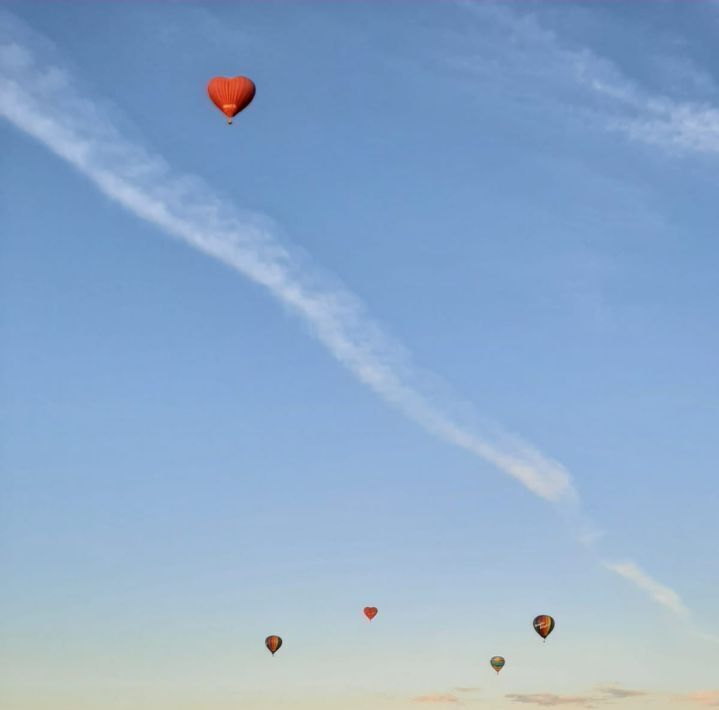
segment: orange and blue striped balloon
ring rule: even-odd
[[[266,646],[273,656],[276,652],[282,645],[282,640],[279,636],[271,635],[266,638],[265,643]]]

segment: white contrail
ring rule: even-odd
[[[648,575],[635,564],[630,562],[622,563],[605,563],[605,567],[648,593],[654,601],[680,616],[688,616],[689,612],[676,592],[672,589],[660,583]]]
[[[677,592],[671,588],[653,578],[631,561],[622,562],[603,562],[604,566],[646,593],[651,599],[688,623],[688,628],[695,636],[713,644],[719,644],[719,636],[706,630],[699,625],[698,621],[692,618],[691,611],[685,605]]]
[[[265,218],[245,216],[217,197],[199,179],[174,176],[164,161],[123,137],[97,102],[83,96],[57,62],[40,61],[38,52],[30,50],[43,42],[14,19],[3,14],[0,41],[0,114],[17,128],[36,139],[91,180],[108,198],[177,239],[216,259],[259,284],[308,324],[316,337],[336,359],[379,396],[439,438],[486,460],[545,500],[572,504],[577,498],[566,468],[525,444],[500,437],[491,441],[446,413],[433,395],[413,383],[416,378],[400,347],[367,316],[360,302],[348,291],[320,274],[275,237],[278,230]]]
[[[462,55],[453,50],[449,64],[480,78],[482,90],[500,84],[505,98],[515,96],[530,97],[540,108],[552,105],[562,108],[563,116],[581,115],[587,125],[621,131],[631,139],[656,145],[669,154],[684,155],[693,153],[710,156],[719,154],[719,108],[706,101],[675,99],[655,93],[626,76],[614,62],[585,46],[577,48],[576,42],[565,41],[555,28],[545,25],[536,7],[515,8],[506,3],[481,2],[477,0],[458,0],[457,4],[482,23],[471,36],[470,48]],[[653,601],[677,615],[687,617],[688,611],[675,591],[652,578],[631,561],[601,564],[642,591]],[[689,62],[684,54],[678,67],[685,80],[703,84],[712,99],[715,95],[715,83],[705,71]],[[584,519],[580,521],[578,541],[590,550],[606,534]],[[693,634],[717,644],[719,637],[693,626]],[[566,103],[572,110],[563,110]]]
[[[584,530],[580,540],[590,548],[601,534],[578,514],[576,494],[568,470],[527,444],[502,434],[490,439],[446,413],[436,396],[416,384],[417,376],[401,346],[388,336],[369,318],[357,297],[308,264],[306,259],[278,239],[278,230],[269,219],[241,212],[213,194],[199,178],[174,176],[165,162],[122,136],[98,102],[83,97],[58,61],[40,61],[40,55],[49,50],[48,43],[7,13],[0,12],[0,114],[17,128],[36,139],[91,180],[108,197],[142,219],[265,287],[275,298],[300,317],[334,357],[380,397],[440,439],[476,455],[516,479],[535,494],[551,502],[567,504],[573,522]],[[606,566],[648,592],[655,601],[679,614],[688,613],[676,593],[651,579],[632,563]],[[698,632],[707,640],[718,640],[707,633]]]

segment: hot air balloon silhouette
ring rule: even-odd
[[[363,611],[364,611],[364,615],[371,621],[377,614],[379,610],[375,607],[365,607]]]
[[[505,659],[500,656],[495,656],[490,659],[490,664],[495,671],[499,674],[499,671],[504,667],[505,663]]]
[[[214,77],[207,83],[207,91],[210,99],[220,111],[224,113],[227,118],[228,125],[232,123],[232,118],[248,106],[255,96],[256,90],[255,84],[248,78],[241,76],[231,78],[221,77]]]
[[[271,635],[266,638],[265,643],[266,646],[273,656],[276,652],[282,645],[282,640],[279,636]]]
[[[533,626],[536,632],[545,640],[552,631],[554,629],[555,623],[554,619],[548,615],[539,615],[533,619]]]

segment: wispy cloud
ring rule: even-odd
[[[598,528],[586,524],[583,531],[578,534],[577,539],[580,543],[586,547],[591,547],[598,541],[606,536],[606,531],[597,529]]]
[[[627,689],[612,685],[606,685],[602,686],[598,686],[597,691],[604,696],[611,699],[623,699],[639,697],[643,697],[648,694],[647,691]]]
[[[412,702],[423,704],[458,704],[460,701],[456,695],[445,693],[433,693],[427,695],[417,696],[412,698]]]
[[[629,700],[635,698],[643,697],[648,695],[647,691],[642,691],[622,688],[614,685],[597,686],[591,694],[573,696],[569,695],[560,695],[549,693],[527,694],[510,694],[505,697],[515,703],[530,704],[545,707],[572,706],[591,708],[618,700]]]
[[[101,105],[81,93],[70,75],[54,61],[41,61],[36,49],[46,44],[5,13],[0,48],[0,114],[20,130],[33,137],[86,176],[104,195],[145,221],[220,262],[267,289],[281,303],[305,322],[313,334],[342,365],[384,400],[437,437],[492,464],[542,498],[554,502],[574,502],[576,495],[567,469],[528,444],[505,437],[491,438],[457,421],[420,382],[420,373],[411,365],[408,354],[371,319],[358,299],[334,280],[311,265],[308,259],[279,239],[279,229],[267,218],[243,214],[214,194],[197,178],[175,176],[165,161],[123,137]]]
[[[708,691],[702,691],[685,694],[686,695],[675,696],[674,701],[685,703],[688,701],[697,705],[707,707],[719,707],[719,690],[710,690]]]
[[[474,696],[481,690],[479,687],[454,687],[449,691],[428,693],[410,698],[411,702],[422,704],[451,704],[456,705],[475,704],[480,701]]]
[[[666,702],[676,703],[680,707],[685,709],[691,706],[704,707],[719,707],[719,690],[712,690],[675,694],[659,691],[628,689],[615,684],[597,686],[592,690],[580,695],[563,695],[546,693],[507,694],[505,698],[514,703],[544,707],[557,707],[570,706],[589,708],[601,707],[606,705],[614,707],[617,701],[627,701],[627,707],[633,706],[632,700],[637,700],[644,706],[648,699],[655,699],[661,702],[663,707]]]
[[[593,700],[591,697],[579,696],[568,696],[549,693],[539,693],[535,694],[507,694],[506,698],[515,703],[536,705],[542,707],[574,706],[585,707],[592,707]]]
[[[680,616],[689,616],[689,611],[682,602],[679,596],[675,591],[652,578],[632,562],[612,563],[606,562],[605,567],[649,594],[654,601]]]
[[[608,127],[616,130],[620,130],[633,140],[657,146],[669,153],[682,154],[691,153],[709,155],[719,155],[719,110],[712,106],[683,101],[675,101],[665,97],[646,96],[636,92],[633,98],[638,110],[635,116],[616,117],[608,121]]]
[[[565,116],[580,116],[584,125],[621,132],[631,140],[655,146],[670,154],[719,155],[719,108],[716,103],[718,91],[711,76],[683,56],[661,56],[660,71],[673,79],[674,93],[648,89],[630,77],[615,62],[585,46],[578,46],[544,23],[541,12],[522,6],[521,10],[503,4],[461,1],[460,5],[469,11],[482,25],[481,38],[464,53],[452,55],[450,64],[479,76],[490,84],[502,81],[504,87],[520,96],[530,94],[536,103],[561,107]],[[694,98],[677,91],[694,86]]]

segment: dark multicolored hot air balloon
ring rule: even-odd
[[[490,664],[495,671],[499,674],[499,671],[504,667],[505,663],[505,659],[500,656],[495,656],[490,659]]]
[[[279,636],[271,635],[266,638],[265,643],[266,646],[273,656],[276,652],[282,645],[282,640]]]
[[[536,632],[545,640],[555,627],[555,621],[551,616],[545,615],[538,615],[533,621],[533,626]]]
[[[207,91],[210,99],[220,111],[224,113],[227,118],[228,125],[232,123],[232,118],[248,106],[255,96],[256,88],[254,83],[246,77],[238,76],[233,78],[215,77],[208,82]]]
[[[378,611],[379,610],[375,607],[365,607],[364,610],[364,614],[370,621],[377,615]]]

